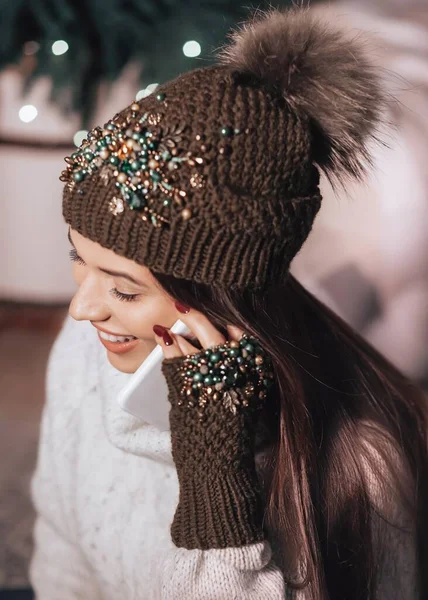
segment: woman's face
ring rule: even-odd
[[[117,369],[126,373],[134,373],[156,345],[153,325],[158,324],[170,328],[180,316],[174,305],[174,301],[160,286],[147,267],[142,266],[105,248],[81,235],[77,231],[70,229],[69,238],[73,248],[70,254],[73,261],[73,273],[78,289],[70,304],[69,313],[75,320],[89,320],[97,330],[100,341],[106,348],[109,361]]]

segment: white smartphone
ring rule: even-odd
[[[122,409],[163,431],[169,431],[169,412],[170,406],[168,398],[168,391],[166,381],[161,369],[163,357],[161,346],[157,345],[128,381],[119,394],[117,400]],[[177,320],[171,328],[171,332],[181,335],[190,334],[190,330],[181,320]]]

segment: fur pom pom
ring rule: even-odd
[[[231,42],[219,52],[220,63],[240,72],[250,74],[268,86],[280,92],[291,107],[308,115],[314,127],[314,160],[332,181],[337,180],[341,181],[349,175],[360,178],[371,161],[368,146],[369,141],[376,138],[376,131],[384,112],[385,102],[380,79],[376,69],[367,58],[361,42],[314,16],[309,9],[292,8],[285,11],[273,10],[265,13],[257,12],[252,19],[230,34]]]

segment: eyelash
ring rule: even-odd
[[[74,262],[76,262],[81,265],[85,265],[85,263],[82,258],[78,255],[76,250],[75,249],[71,249],[69,253],[70,259]]]
[[[125,294],[118,291],[115,287],[109,292],[114,296],[118,299],[118,300],[128,302],[136,300],[139,294]],[[85,263],[81,257],[77,253],[76,249],[71,249],[69,253],[70,259],[74,262],[78,263],[80,265],[85,265]]]
[[[120,292],[115,288],[114,288],[109,292],[121,301],[129,302],[132,301],[136,300],[138,296],[138,294],[124,294]]]

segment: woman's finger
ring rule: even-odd
[[[202,351],[198,348],[192,345],[192,343],[183,336],[179,335],[176,335],[175,337],[178,345],[182,351],[183,355],[192,354],[196,354]]]
[[[190,309],[187,313],[182,313],[180,310],[180,320],[188,326],[191,331],[197,338],[203,348],[208,348],[213,346],[222,345],[227,340],[224,336],[209,320],[204,314],[194,309]]]
[[[165,331],[162,336],[155,334],[155,341],[159,344],[162,349],[165,358],[173,358],[183,356],[183,353],[178,343],[175,335],[169,330],[165,328]]]
[[[244,333],[244,331],[238,327],[234,325],[227,325],[227,329],[230,339],[237,340],[235,341],[240,341],[241,338]]]

